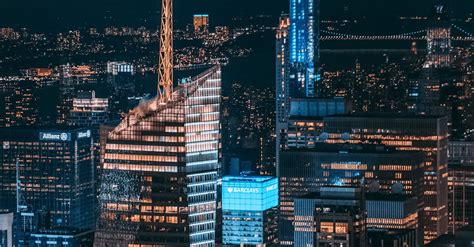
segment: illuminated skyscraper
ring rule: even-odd
[[[277,246],[277,217],[278,195],[278,179],[274,177],[264,176],[230,176],[223,178],[222,191],[223,229],[223,243],[225,246],[229,245],[233,246],[237,245],[250,246]]]
[[[207,33],[209,30],[209,15],[205,14],[195,14],[193,17],[193,21],[194,31],[197,33]]]
[[[3,99],[4,101],[4,116],[0,116],[0,124],[6,127],[15,126],[35,125],[38,121],[38,98],[35,91],[36,87],[35,83],[31,81],[22,81],[20,82],[14,82],[9,85],[9,90],[5,92]]]
[[[449,205],[450,233],[456,233],[461,228],[465,226],[474,227],[474,142],[460,141],[453,141],[449,143],[449,165],[448,169],[449,175],[448,179],[449,181]]]
[[[279,25],[276,35],[276,121],[275,132],[277,136],[276,139],[276,160],[278,163],[279,157],[280,144],[282,132],[287,130],[290,105],[289,78],[289,42],[288,38],[289,26],[289,17],[286,15],[281,15]]]
[[[420,152],[400,151],[381,145],[356,144],[358,145],[318,143],[311,147],[282,150],[281,155],[279,176],[280,182],[280,201],[279,238],[281,246],[292,246],[297,239],[293,239],[295,215],[295,198],[316,191],[319,186],[332,185],[340,185],[355,186],[360,184],[360,177],[364,178],[365,186],[369,189],[388,194],[395,192],[419,197],[423,180],[422,166],[423,162],[423,156]],[[420,212],[422,203],[420,199]]]
[[[2,155],[0,159],[0,196],[0,212],[16,212],[20,209],[17,199],[17,192],[21,192],[24,203],[33,211],[43,210],[50,214],[48,225],[56,226],[94,229],[96,217],[96,199],[97,195],[95,177],[96,169],[93,152],[93,142],[90,129],[82,128],[63,127],[58,129],[39,129],[23,127],[19,128],[0,128],[0,151]],[[16,171],[18,171],[19,186],[16,182]]]
[[[95,240],[95,246],[184,246],[199,247],[216,246],[217,190],[220,166],[220,113],[221,91],[221,66],[215,66],[173,88],[173,0],[162,0],[162,7],[158,77],[158,97],[141,104],[126,115],[120,124],[108,133],[100,133],[106,140],[101,141],[102,166],[101,187],[99,199],[100,213]]]
[[[291,97],[311,97],[318,96],[317,87],[315,84],[320,79],[319,68],[316,67],[319,61],[319,0],[290,0],[290,25],[289,36],[290,42],[289,49],[290,59],[290,92]]]
[[[318,187],[316,191],[297,198],[295,200],[295,219],[294,223],[295,227],[294,236],[295,242],[294,247],[320,246],[332,246],[363,247],[367,246],[367,236],[366,215],[364,197],[364,190],[359,187],[339,186],[329,186],[325,187]]]
[[[169,101],[164,101],[158,97],[132,110],[116,128],[109,133],[105,143],[102,170],[100,202],[100,217],[95,241],[97,246],[126,246],[130,244],[149,244],[173,246],[214,246],[215,240],[217,187],[220,153],[220,98],[221,86],[220,67],[216,66],[195,77],[189,82],[176,87]]]
[[[445,7],[441,5],[437,5],[434,9],[434,14],[432,22],[430,26],[427,30],[427,50],[428,52],[425,67],[434,68],[442,68],[449,67],[451,61],[450,57],[451,45],[451,28],[446,16],[446,12]]]
[[[79,92],[77,97],[73,99],[72,106],[68,120],[69,125],[80,126],[98,126],[101,124],[105,124],[108,120],[108,98],[96,98],[95,91],[88,91],[86,92]]]
[[[439,236],[446,233],[448,229],[448,171],[447,167],[448,153],[448,117],[429,116],[389,115],[342,115],[340,116],[329,116],[324,118],[324,131],[328,134],[328,138],[327,142],[334,143],[357,143],[361,142],[380,143],[396,148],[398,150],[405,150],[420,151],[424,153],[425,159],[423,167],[424,178],[423,193],[422,198],[424,205],[424,209],[421,215],[425,244]]]

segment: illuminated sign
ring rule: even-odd
[[[274,185],[269,186],[266,188],[266,192],[268,192],[274,190],[278,188],[278,184],[274,184]]]
[[[227,191],[230,193],[258,193],[260,192],[258,188],[233,188],[229,187],[228,189],[227,187]]]
[[[243,176],[229,176],[223,178],[222,187],[222,206],[223,210],[234,210],[257,211],[263,211],[278,205],[278,179],[273,177]]]
[[[78,139],[83,138],[90,138],[91,136],[91,131],[89,130],[85,131],[79,132],[78,131],[77,136]]]
[[[62,132],[40,132],[39,137],[40,140],[45,141],[70,141],[71,139],[71,135],[70,133]]]

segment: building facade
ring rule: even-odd
[[[80,230],[68,228],[55,228],[53,229],[43,229],[31,234],[29,246],[42,247],[48,247],[52,246],[59,247],[81,247],[92,246],[93,244],[94,230]]]
[[[295,218],[294,223],[295,227],[294,236],[295,242],[294,247],[321,246],[341,246],[362,247],[367,246],[367,237],[366,214],[364,200],[364,192],[362,188],[358,187],[334,186],[336,187],[320,187],[314,192],[295,199]]]
[[[289,47],[290,61],[290,79],[289,77],[291,97],[299,98],[304,97],[312,97],[317,96],[317,89],[315,83],[320,80],[319,69],[316,67],[319,61],[319,0],[290,0],[290,26],[289,37],[290,43]]]
[[[13,245],[13,223],[14,217],[13,213],[0,213],[0,246],[8,247],[12,247]]]
[[[447,167],[448,155],[448,117],[426,116],[396,115],[341,115],[339,116],[330,116],[324,118],[324,129],[330,138],[325,142],[334,143],[380,143],[401,150],[405,150],[418,151],[423,153],[425,157],[423,168],[424,177],[423,194],[424,208],[421,216],[424,230],[424,238],[426,243],[447,232],[448,228],[448,171]]]
[[[193,24],[195,33],[208,33],[209,31],[209,15],[205,14],[195,14],[193,17]]]
[[[276,90],[275,94],[276,100],[276,118],[275,123],[276,145],[276,162],[278,167],[279,157],[279,152],[281,148],[281,140],[287,128],[288,124],[290,102],[289,81],[289,24],[289,17],[283,14],[280,18],[279,24],[276,35]]]
[[[0,125],[3,127],[24,126],[38,124],[38,98],[36,90],[38,86],[32,81],[19,81],[17,82],[5,82],[3,93],[3,99],[4,109],[0,110]]]
[[[105,124],[109,119],[108,102],[108,98],[97,98],[94,91],[89,91],[85,92],[79,92],[76,98],[73,99],[72,106],[68,120],[69,125],[78,126],[98,126],[101,124]]]
[[[23,128],[8,128],[0,129],[1,154],[0,181],[0,193],[3,197],[0,201],[0,211],[5,212],[19,212],[17,197],[17,192],[21,192],[21,205],[27,206],[33,211],[42,210],[48,212],[51,225],[94,229],[96,217],[96,189],[95,176],[96,170],[93,152],[93,142],[90,129],[82,128],[64,128],[51,129]],[[16,181],[17,171],[19,182]]]
[[[474,193],[474,142],[464,141],[449,141],[448,163],[449,185],[448,189],[449,193],[449,229],[450,233],[455,233],[459,229],[466,226],[474,226],[474,199],[473,197]]]
[[[427,37],[427,60],[425,64],[425,68],[445,68],[450,66],[451,60],[450,56],[451,48],[451,27],[447,19],[445,6],[441,5],[436,5],[433,10],[433,15],[431,23],[427,30],[426,39]]]
[[[123,121],[108,134],[103,149],[100,202],[100,216],[95,239],[95,246],[124,246],[133,245],[148,246],[152,245],[175,246],[215,246],[217,187],[220,165],[220,112],[221,90],[221,71],[219,66],[215,66],[176,88],[170,101],[164,101],[158,97],[136,108],[127,115]]]
[[[277,225],[278,191],[278,179],[274,177],[262,176],[258,177],[254,176],[230,176],[223,178],[222,189],[222,216],[223,220],[222,224],[223,242],[223,246],[277,246]]]
[[[423,175],[422,167],[424,160],[422,153],[409,151],[399,151],[378,145],[361,145],[331,144],[319,143],[313,148],[303,148],[286,150],[281,152],[280,178],[280,199],[279,238],[281,243],[288,245],[293,244],[294,199],[307,193],[316,191],[319,186],[332,185],[339,185],[354,186],[360,183],[361,178],[364,178],[364,185],[367,189],[384,193],[399,193],[416,196],[421,194]],[[418,209],[422,210],[422,201]]]

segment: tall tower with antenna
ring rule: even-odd
[[[173,88],[173,43],[172,0],[162,0],[162,8],[158,73],[158,96],[150,101],[144,102],[129,112],[120,123],[106,135],[102,135],[104,145],[101,154],[101,181],[99,199],[99,215],[94,242],[95,247],[162,246],[185,247],[216,247],[217,210],[219,205],[217,196],[220,165],[220,114],[221,92],[221,69],[218,65],[203,71],[196,71],[197,75]]]
[[[160,49],[159,53],[158,74],[158,94],[162,102],[168,101],[172,98],[173,88],[173,0],[162,0],[161,26],[160,33]]]

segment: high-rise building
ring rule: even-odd
[[[290,15],[289,44],[289,58],[290,62],[289,66],[290,72],[289,78],[290,88],[290,95],[295,98],[306,97],[311,97],[318,96],[317,87],[316,83],[320,80],[319,70],[318,66],[319,60],[319,0],[290,0]]]
[[[445,6],[441,5],[438,5],[434,7],[432,20],[430,25],[427,30],[426,39],[427,37],[427,60],[424,67],[429,68],[445,68],[450,66],[451,60],[450,56],[451,48],[451,27],[447,19]]]
[[[317,143],[313,148],[288,149],[281,152],[280,175],[280,197],[279,240],[282,245],[292,245],[293,241],[294,199],[307,193],[316,191],[319,186],[332,185],[339,185],[354,186],[360,184],[360,180],[364,177],[364,186],[371,191],[378,191],[382,193],[400,193],[420,197],[423,178],[422,167],[424,160],[422,153],[410,151],[399,151],[379,145],[357,144],[359,145]],[[422,203],[420,199],[418,211],[422,210]]]
[[[474,166],[474,142],[472,141],[450,141],[449,144],[448,149],[449,147],[448,154],[448,163],[451,164],[460,164],[468,166]]]
[[[474,226],[474,166],[459,164],[450,164],[448,169],[449,173],[449,223],[450,221],[449,229],[451,233],[455,233],[457,229],[467,226]]]
[[[38,100],[37,96],[35,92],[36,86],[34,82],[30,81],[22,81],[13,83],[14,88],[10,88],[11,90],[7,90],[3,100],[4,100],[4,115],[0,121],[4,127],[16,126],[35,125],[38,121],[38,108],[37,104]]]
[[[0,246],[5,247],[12,247],[13,245],[13,223],[14,217],[13,213],[0,213]]]
[[[147,244],[181,246],[214,246],[215,239],[217,190],[220,165],[220,127],[221,71],[219,66],[215,66],[176,88],[168,101],[158,97],[139,106],[130,112],[119,125],[109,133],[103,147],[100,205],[100,217],[94,244],[100,246],[126,246],[130,244]]]
[[[278,188],[278,179],[274,177],[264,176],[229,176],[223,178],[222,187],[222,216],[223,220],[222,224],[223,242],[225,246],[229,245],[252,246],[277,246],[277,228]]]
[[[367,232],[364,193],[363,189],[359,187],[338,186],[328,187],[319,187],[316,191],[297,198],[295,200],[295,217],[294,222],[295,230],[294,232],[294,247],[321,246],[341,246],[362,247],[367,246]]]
[[[109,111],[108,110],[108,98],[97,98],[95,95],[95,91],[87,91],[83,92],[78,92],[77,97],[73,99],[72,106],[68,120],[69,125],[78,126],[98,126],[107,123]]]
[[[323,117],[338,114],[349,114],[352,110],[352,106],[348,101],[343,98],[337,97],[339,98],[328,99],[318,98],[292,99],[290,103],[285,121],[277,119],[276,128],[276,158],[277,175],[279,171],[280,154],[283,150],[295,148],[311,148],[318,143],[323,142],[327,139],[326,135],[322,135],[324,131]]]
[[[368,246],[375,247],[414,247],[421,246],[417,244],[416,234],[416,230],[407,229],[407,230],[380,229],[368,229]]]
[[[275,86],[276,90],[275,94],[276,102],[276,113],[275,132],[277,136],[276,141],[276,150],[280,148],[281,131],[287,128],[290,109],[290,86],[288,81],[289,77],[288,71],[289,61],[289,44],[288,35],[290,24],[290,18],[286,15],[281,15],[276,35],[276,77],[276,84]],[[278,161],[278,150],[276,160]]]
[[[289,36],[289,17],[285,15],[280,16],[279,26],[276,35],[276,96],[276,120],[275,124],[276,142],[276,161],[278,164],[279,156],[279,151],[281,147],[281,135],[287,130],[290,105],[289,78]]]
[[[65,127],[40,129],[21,127],[17,128],[6,128],[0,129],[0,150],[2,154],[0,158],[0,182],[0,193],[3,197],[0,201],[0,211],[5,212],[19,212],[17,199],[23,201],[22,205],[28,206],[33,211],[47,211],[50,219],[49,226],[59,226],[94,229],[96,220],[96,189],[95,176],[96,168],[94,164],[93,145],[90,129]],[[21,192],[21,198],[17,198],[17,192]],[[16,178],[16,172],[18,176],[18,184]]]
[[[399,150],[410,150],[424,152],[425,159],[423,167],[424,177],[423,195],[424,209],[421,216],[424,229],[424,238],[426,243],[447,232],[448,228],[448,171],[447,166],[448,154],[448,117],[428,116],[392,115],[349,115],[329,116],[324,118],[324,130],[328,135],[329,139],[325,142],[334,143],[381,143],[395,148]]]
[[[93,244],[94,230],[80,230],[72,228],[54,228],[52,229],[41,229],[36,232],[31,234],[29,246],[42,247],[47,247],[51,246],[60,247],[79,247],[92,246]]]
[[[208,33],[209,31],[209,15],[205,14],[195,14],[193,17],[193,24],[195,33]]]
[[[448,189],[449,193],[449,227],[450,233],[456,233],[457,230],[465,226],[474,226],[474,142],[460,141],[450,141],[449,144],[448,177],[449,185]]]
[[[375,193],[366,193],[367,226],[370,229],[417,229],[418,225],[418,199],[412,195],[392,193],[391,194],[375,192]]]
[[[446,234],[442,235],[433,241],[429,243],[426,247],[456,247],[460,246],[465,247],[473,247],[474,245],[474,228],[472,227],[467,226],[460,229],[454,234]]]
[[[314,98],[308,99],[294,99],[291,101],[290,112],[286,134],[281,134],[281,149],[304,148],[311,148],[318,143],[323,142],[327,139],[327,135],[323,134],[324,130],[323,117],[332,115],[343,114],[349,114],[352,110],[352,106],[349,101],[338,97],[339,98],[329,99]]]
[[[406,194],[370,192],[366,194],[367,225],[369,236],[369,240],[370,246],[400,246],[413,247],[420,246],[423,241],[422,230],[419,226],[420,200],[416,197],[412,195]]]
[[[115,112],[126,113],[130,108],[128,104],[128,98],[136,96],[136,91],[135,72],[135,68],[133,64],[125,62],[107,62],[107,83],[114,89],[111,95],[111,99],[110,106],[111,112]]]
[[[107,73],[115,76],[121,73],[126,73],[135,74],[135,68],[133,64],[125,62],[120,62],[114,61],[110,62],[111,61],[107,62]]]

